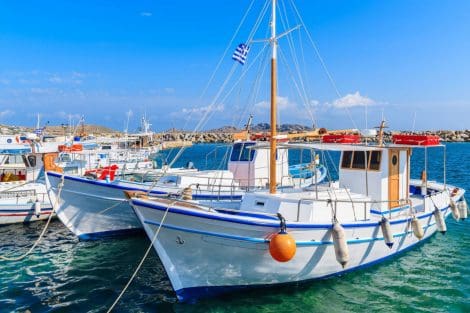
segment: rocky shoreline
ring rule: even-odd
[[[198,132],[194,134],[190,132],[180,131],[175,132],[169,132],[157,134],[157,140],[168,141],[175,141],[186,142],[191,141],[194,143],[230,143],[234,141],[233,136],[234,132]],[[417,132],[399,131],[388,131],[384,132],[384,138],[385,142],[391,142],[392,134],[403,133],[422,135],[424,134],[429,135],[436,135],[440,137],[442,142],[470,142],[470,130],[460,130],[456,131],[450,130],[440,130],[436,131],[421,131]],[[312,141],[308,138],[300,138],[296,141]]]
[[[241,130],[231,127],[223,127],[217,129],[193,133],[189,131],[177,130],[172,130],[154,134],[154,140],[164,142],[181,142],[186,146],[188,142],[199,143],[229,143],[234,142],[233,135]],[[436,135],[440,137],[443,142],[470,142],[470,129],[465,130],[444,130],[411,132],[407,131],[384,131],[384,138],[385,142],[390,142],[392,134],[400,133]],[[92,133],[99,136],[119,137],[125,134],[102,126],[94,125],[86,125],[83,130],[87,133]],[[17,126],[0,125],[0,134],[8,135],[34,131],[30,128]],[[295,124],[282,124],[279,130],[284,133],[294,133],[313,130],[310,127]],[[47,126],[47,133],[51,135],[64,135],[64,128],[61,126]],[[269,128],[269,124],[258,124],[253,127],[253,132],[258,133],[267,133]],[[312,141],[312,138],[300,138],[295,141]]]

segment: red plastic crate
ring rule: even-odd
[[[440,143],[440,137],[435,135],[413,135],[402,134],[398,135],[392,135],[392,142],[395,144],[409,145],[424,146],[430,146],[439,145]]]
[[[348,144],[356,144],[361,142],[361,139],[359,135],[345,134],[340,134],[338,135],[324,135],[322,138],[322,143],[329,143]]]

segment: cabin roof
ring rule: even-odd
[[[341,144],[319,143],[278,143],[278,149],[303,149],[318,150],[341,151],[379,151],[385,149],[386,147],[371,146],[367,145],[357,144]],[[269,149],[270,146],[269,143],[259,143],[255,146],[249,148],[256,149]]]

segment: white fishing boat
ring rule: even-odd
[[[241,288],[271,286],[323,278],[362,268],[386,260],[423,242],[437,231],[446,232],[445,218],[452,213],[456,219],[467,214],[466,204],[463,200],[465,190],[447,184],[427,181],[425,164],[422,180],[412,180],[410,176],[410,157],[412,148],[441,147],[439,139],[431,136],[416,137],[404,135],[387,144],[382,143],[382,127],[380,132],[378,145],[362,144],[358,135],[323,136],[323,143],[297,145],[279,144],[276,126],[277,67],[276,0],[272,0],[270,44],[272,48],[271,67],[271,118],[269,190],[246,193],[237,209],[207,206],[196,200],[189,201],[154,197],[133,192],[127,192],[133,207],[164,267],[179,300],[184,301]],[[290,146],[307,148],[319,152],[338,151],[341,155],[338,180],[328,184],[280,191],[277,187],[279,176],[275,154]],[[253,148],[266,149],[266,145]]]
[[[42,155],[33,153],[30,144],[24,141],[23,136],[10,136],[0,136],[0,224],[24,223],[47,219],[52,212],[52,206],[49,200],[44,184],[37,181],[42,174]]]

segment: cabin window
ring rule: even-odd
[[[353,153],[352,151],[344,151],[343,154],[342,162],[341,167],[344,168],[350,168],[351,166],[352,157]]]
[[[254,149],[250,149],[250,147],[254,145],[254,143],[238,143],[234,144],[231,156],[230,161],[251,161],[254,159],[255,151]]]
[[[32,155],[30,155],[26,158],[28,158],[29,164],[31,167],[35,167],[36,165],[36,156]]]
[[[354,151],[353,157],[352,168],[355,169],[365,169],[366,165],[366,163],[365,159],[366,155],[365,151]]]
[[[366,169],[366,163],[369,170],[380,170],[381,155],[381,151],[344,151],[341,164],[341,168],[348,169]]]
[[[380,170],[381,155],[381,151],[372,151],[371,153],[369,167],[370,170]]]

